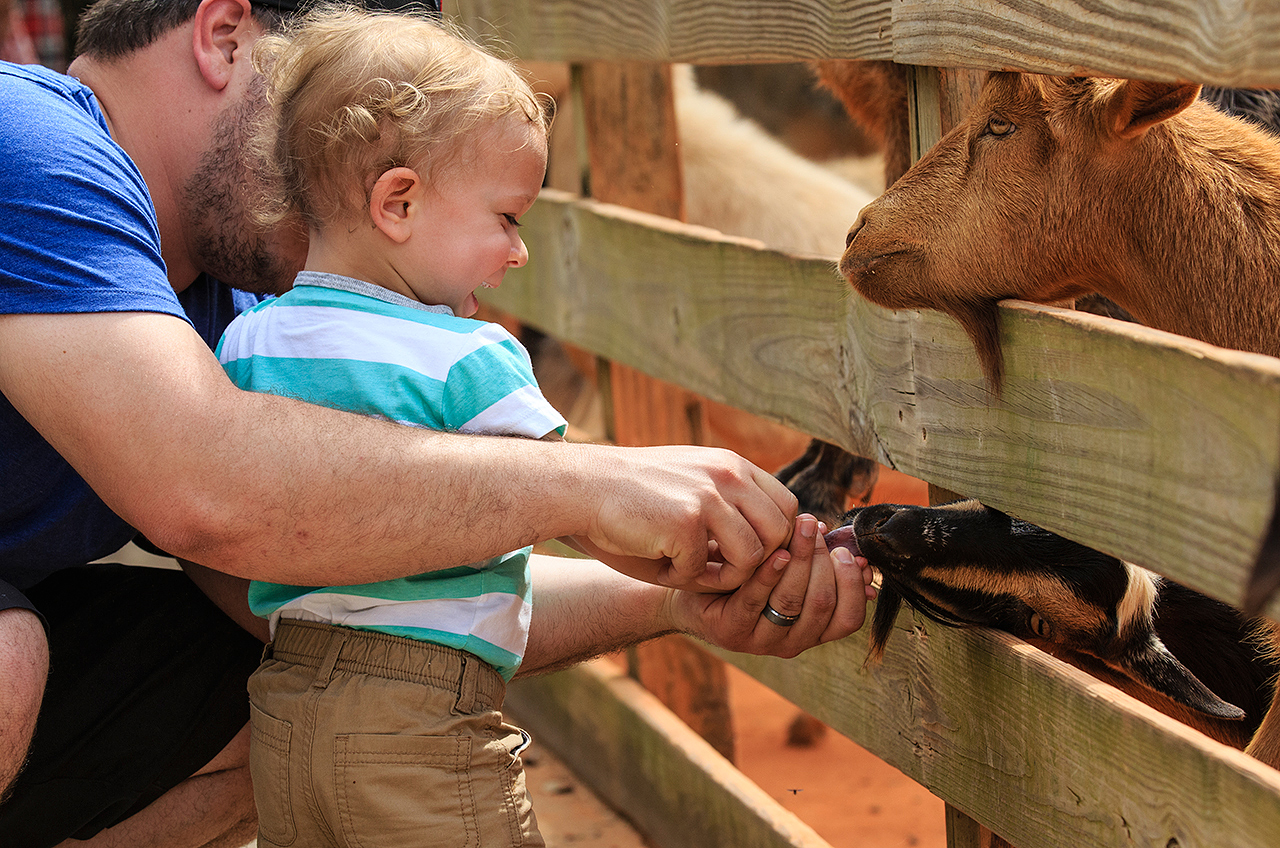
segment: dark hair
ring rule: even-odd
[[[1258,89],[1239,89],[1206,87],[1202,90],[1201,98],[1228,114],[1248,120],[1275,134],[1280,132],[1280,94],[1274,91]]]
[[[83,14],[77,26],[76,53],[100,60],[118,59],[150,45],[164,34],[192,19],[202,0],[96,0]],[[252,7],[254,16],[268,32],[278,30],[284,21],[284,15],[270,3],[253,2]]]

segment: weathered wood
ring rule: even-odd
[[[459,0],[462,20],[473,30],[496,36],[523,58],[569,61],[652,61],[657,62],[746,63],[832,57],[889,59],[890,0],[800,0],[788,3],[711,0]]]
[[[683,183],[670,66],[632,62],[615,64],[589,63],[581,68],[582,99],[590,170],[591,196],[599,200],[679,220],[684,218]]]
[[[670,66],[635,62],[618,64],[589,63],[579,69],[581,96],[577,100],[583,111],[592,195],[598,199],[676,219],[684,219],[684,196]],[[730,761],[734,755],[734,739],[726,670],[723,664],[680,636],[671,636],[632,649],[627,653],[631,674]],[[613,439],[624,445],[698,444],[701,440],[702,414],[699,399],[680,386],[657,380],[616,361],[609,364],[610,395],[613,411]]]
[[[867,645],[864,633],[810,651],[795,661],[717,652],[832,727],[879,756],[969,816],[1020,846],[1191,846],[1240,848],[1274,846],[1280,829],[1280,774],[1235,750],[1215,742],[1093,678],[1008,635],[988,630],[953,630],[905,611],[899,618],[882,663],[864,668]]]
[[[1203,81],[1234,87],[1280,85],[1280,7],[1273,3],[1199,2],[1195,0],[1167,0],[1138,4],[1116,1],[1084,4],[1046,0],[1007,0],[998,4],[977,0],[905,0],[893,6],[893,60],[908,64],[1019,70],[1065,75],[1079,73],[1130,78]]]
[[[471,27],[497,36],[523,58],[571,61],[649,61],[706,63],[790,61],[830,58],[885,59],[922,66],[1028,70],[1046,73],[1196,81],[1229,86],[1280,86],[1280,5],[1264,1],[1246,4],[1217,0],[1160,0],[1141,4],[1111,0],[1085,4],[1056,0],[901,0],[795,0],[787,3],[735,0],[460,0],[461,17]]]
[[[671,848],[829,848],[829,844],[737,770],[647,692],[608,663],[599,661],[555,674],[514,681],[506,699],[511,715],[581,775],[598,795],[625,814],[654,845]]]
[[[1121,557],[1150,567],[1228,602],[1237,602],[1269,521],[1280,462],[1280,360],[1228,351],[1154,330],[1066,310],[1009,303],[1000,312],[1008,372],[1002,399],[989,397],[969,341],[957,324],[939,313],[883,310],[852,294],[827,262],[791,257],[712,231],[547,192],[526,218],[525,236],[533,259],[490,295],[495,303],[548,333],[706,396],[775,420]]]

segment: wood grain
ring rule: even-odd
[[[467,26],[501,42],[525,59],[565,61],[652,61],[714,64],[805,60],[826,58],[889,59],[905,64],[997,70],[1014,69],[1064,75],[1079,74],[1169,80],[1188,80],[1226,86],[1280,87],[1280,7],[1276,3],[1184,0],[1137,3],[1115,0],[1086,3],[1051,0],[802,0],[776,2],[737,0],[459,0],[459,15]]]
[[[1218,848],[1273,845],[1280,830],[1280,773],[1213,741],[1099,681],[1001,632],[944,628],[907,611],[900,616],[882,663],[865,668],[866,640],[862,634],[811,650],[794,662],[721,652],[725,657],[851,739],[874,752],[967,815],[1018,845],[1128,845]]]

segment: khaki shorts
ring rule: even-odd
[[[252,733],[250,761],[260,825],[259,848],[335,846],[378,848],[544,846],[526,790],[520,753],[529,743],[524,731],[503,722],[499,709],[506,687],[497,671],[474,656],[453,649],[389,635],[308,622],[282,621],[262,664],[249,680]]]

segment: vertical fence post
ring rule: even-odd
[[[581,101],[587,140],[590,193],[596,199],[681,220],[685,218],[683,185],[670,66],[633,63],[587,63],[573,76],[581,81]],[[733,732],[728,700],[727,672],[723,664],[682,637],[666,637],[629,651],[630,672],[724,756],[733,759]],[[613,412],[615,442],[628,445],[697,444],[702,441],[702,407],[697,395],[617,363],[610,363],[608,378]]]
[[[908,74],[908,106],[910,131],[911,161],[917,161],[948,132],[962,121],[976,98],[984,74],[960,69],[943,69],[913,66]],[[946,807],[948,848],[1012,848],[1009,843],[948,803]],[[932,505],[960,499],[963,495],[929,484],[929,500]]]

